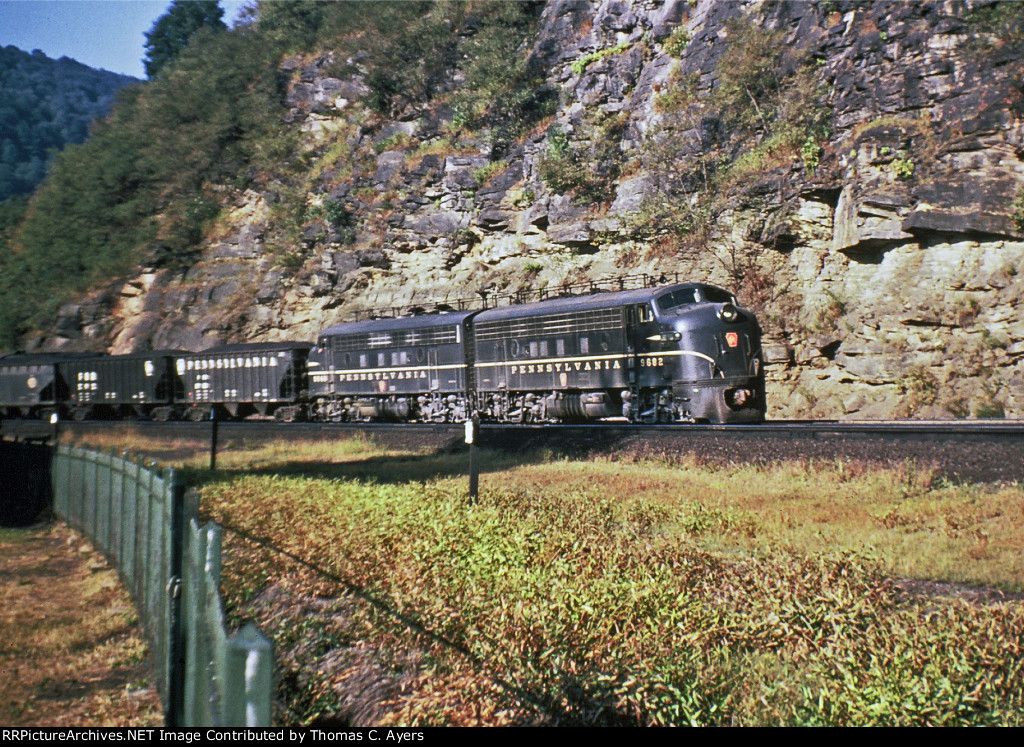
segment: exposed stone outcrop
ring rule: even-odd
[[[1019,62],[964,18],[978,3],[944,0],[929,2],[762,2],[561,0],[545,4],[532,50],[559,99],[555,116],[497,153],[487,138],[449,138],[455,112],[442,103],[386,122],[366,117],[360,103],[367,90],[355,64],[348,79],[330,78],[332,55],[287,61],[289,122],[303,131],[315,166],[305,192],[306,219],[287,242],[277,211],[288,188],[273,183],[230,196],[199,262],[182,275],[144,270],[104,300],[114,311],[110,322],[95,320],[88,303],[63,310],[56,334],[84,346],[102,339],[113,353],[144,347],[205,347],[225,341],[307,339],[358,309],[439,303],[629,273],[682,274],[731,287],[763,316],[770,381],[770,417],[1024,416],[1024,236],[1013,216],[1013,201],[1024,187],[1024,97]],[[664,252],[653,238],[637,239],[630,225],[656,187],[657,172],[644,165],[651,139],[668,136],[695,143],[721,125],[706,115],[689,132],[664,131],[658,97],[682,78],[694,81],[698,101],[707,100],[736,16],[806,50],[818,62],[817,85],[827,87],[831,131],[811,166],[797,154],[782,155],[730,192],[702,251]],[[540,174],[554,126],[576,144],[587,142],[599,117],[617,117],[622,170],[602,200],[586,205],[550,188]],[[674,58],[665,41],[682,26],[691,40]]]

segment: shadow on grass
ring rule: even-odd
[[[555,666],[546,684],[518,684],[505,672],[496,670],[464,641],[438,632],[430,620],[413,608],[399,609],[385,596],[357,584],[322,565],[275,546],[243,529],[224,523],[223,528],[258,551],[274,555],[276,568],[283,562],[297,565],[312,573],[328,586],[317,593],[322,608],[324,599],[339,599],[341,593],[360,600],[378,613],[404,629],[464,658],[474,670],[502,690],[507,696],[525,706],[525,711],[514,725],[587,726],[645,726],[645,722],[637,716],[626,712],[616,706],[614,693],[595,691],[582,675]],[[310,725],[350,725],[349,707],[364,694],[346,692],[339,711],[321,713]],[[302,611],[303,618],[308,620],[308,612]]]
[[[392,484],[423,483],[438,479],[469,477],[470,457],[467,451],[462,453],[410,455],[379,455],[342,462],[320,462],[292,460],[261,466],[239,466],[212,471],[188,467],[179,471],[188,484],[197,487],[222,482],[238,475],[301,477],[328,480],[341,480]],[[552,460],[552,452],[545,451],[511,454],[481,448],[478,459],[480,475],[498,473],[515,467],[541,463]]]

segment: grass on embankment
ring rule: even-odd
[[[466,499],[466,455],[388,454],[365,443],[334,445],[289,445],[221,455],[217,474],[193,473],[203,481],[203,509],[213,517],[314,563],[378,600],[338,619],[276,613],[270,625],[282,654],[299,642],[320,658],[365,639],[406,684],[378,722],[390,723],[925,724],[1024,723],[1024,613],[1019,602],[988,603],[906,597],[888,579],[908,576],[1021,590],[1024,492],[1019,488],[945,485],[919,469],[875,470],[843,463],[718,468],[665,462],[559,461],[543,455],[511,456],[483,452],[480,501],[470,506]],[[239,545],[226,565],[228,598],[238,611],[275,585],[332,596],[342,587],[304,575],[280,555]],[[337,673],[307,663],[295,704],[281,718],[306,722],[341,709]],[[411,635],[411,620],[435,637]],[[414,663],[401,650],[415,647]]]
[[[323,568],[344,584],[310,572],[284,556],[226,536],[225,591],[236,614],[255,614],[275,640],[284,705],[277,718],[291,724],[351,712],[352,681],[395,680],[360,723],[1015,724],[1024,722],[1024,615],[1018,595],[1024,584],[1024,489],[948,484],[913,465],[884,470],[843,462],[714,467],[680,462],[563,461],[544,454],[510,455],[482,452],[481,501],[470,506],[465,498],[467,455],[396,454],[359,441],[227,448],[218,456],[219,472],[208,474],[203,450],[182,463],[188,476],[202,483],[205,512]],[[966,583],[1019,593],[1007,602],[905,594],[892,578]],[[352,602],[346,583],[375,600]]]

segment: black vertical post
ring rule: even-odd
[[[479,416],[475,411],[471,418],[466,421],[466,442],[469,446],[470,463],[469,486],[469,496],[471,504],[475,504],[478,496],[479,475],[478,452],[478,448],[477,444],[479,433]]]
[[[216,407],[212,405],[210,414],[211,422],[211,433],[210,456],[209,468],[211,471],[216,470],[216,459],[218,432],[218,421],[216,417]]]
[[[184,486],[179,484],[174,470],[167,475],[166,498],[171,505],[170,549],[171,553],[167,589],[169,595],[170,619],[168,665],[168,708],[164,718],[166,726],[179,729],[183,724],[185,668],[185,642],[183,636],[181,588],[185,539],[189,517],[185,505],[186,501]]]

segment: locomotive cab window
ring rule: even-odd
[[[684,306],[699,303],[699,300],[697,296],[696,289],[679,289],[658,297],[656,303],[659,309],[664,312]]]
[[[737,303],[735,296],[729,292],[716,288],[706,287],[701,290],[704,297],[708,302],[717,303]]]

